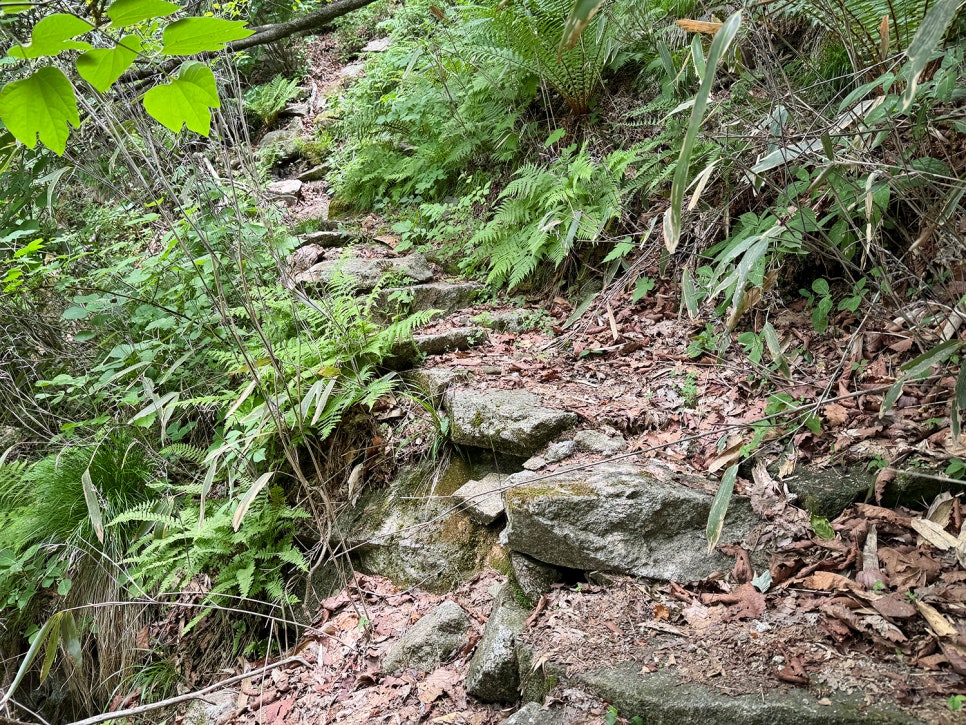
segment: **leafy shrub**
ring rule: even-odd
[[[297,96],[299,91],[299,83],[297,79],[287,80],[282,76],[277,76],[271,81],[265,84],[253,87],[244,93],[244,105],[246,112],[258,118],[263,127],[270,127],[275,121],[288,102]]]
[[[487,282],[513,289],[545,262],[558,268],[579,245],[598,242],[608,223],[620,217],[626,200],[622,193],[622,184],[625,170],[635,157],[634,151],[615,151],[598,162],[591,157],[586,145],[579,149],[569,146],[548,166],[525,164],[516,171],[513,179],[499,195],[500,204],[495,215],[471,240],[470,246],[477,250],[472,262],[489,268]]]

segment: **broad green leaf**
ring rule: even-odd
[[[712,503],[707,523],[706,534],[708,542],[708,552],[712,552],[719,540],[721,535],[725,519],[732,495],[738,471],[738,464],[734,464],[727,469],[723,476],[717,492]]]
[[[97,493],[92,481],[89,468],[81,476],[82,489],[92,525],[99,541],[103,544],[104,540],[104,529],[100,505]]]
[[[87,51],[77,59],[77,68],[80,75],[97,90],[103,93],[109,89],[132,64],[141,48],[141,41],[136,35],[126,35],[114,49],[96,49]]]
[[[907,53],[909,70],[909,80],[901,101],[899,112],[905,112],[911,105],[915,97],[919,76],[930,60],[935,47],[941,42],[949,25],[955,17],[964,0],[939,0],[930,7],[911,42]]]
[[[180,9],[180,5],[164,0],[115,0],[107,10],[107,14],[114,26],[121,27],[133,25],[144,20],[167,16]]]
[[[57,68],[46,65],[25,79],[8,83],[0,92],[0,118],[17,140],[30,148],[36,147],[37,138],[58,155],[63,155],[69,133],[68,124],[76,128],[80,122],[74,90],[66,76]]]
[[[895,382],[886,393],[880,406],[879,418],[893,407],[901,394],[904,384],[910,379],[914,379],[934,366],[944,362],[959,350],[962,344],[958,340],[953,339],[934,347],[901,367],[903,374],[899,376]]]
[[[80,633],[73,615],[69,610],[62,613],[63,617],[61,628],[61,638],[69,655],[77,668],[81,668],[83,664],[83,659],[80,638]]]
[[[10,57],[25,59],[54,56],[65,50],[86,50],[92,47],[88,43],[71,39],[93,29],[91,24],[73,15],[62,13],[58,13],[48,16],[39,21],[34,27],[31,34],[31,42],[27,45],[15,45],[7,52]]]
[[[0,15],[12,15],[27,11],[34,7],[34,3],[16,4],[12,3],[10,4],[6,4],[0,7]]]
[[[810,518],[810,523],[813,530],[818,537],[825,540],[831,540],[835,538],[835,532],[826,517],[812,514]]]
[[[60,639],[60,634],[63,612],[60,612],[52,618],[53,623],[46,638],[46,650],[40,673],[40,681],[44,682],[48,676],[51,668],[56,657],[57,649]]]
[[[694,104],[684,142],[682,146],[672,183],[670,205],[665,214],[663,227],[666,247],[669,253],[674,254],[680,239],[681,218],[684,193],[688,185],[688,175],[691,158],[699,129],[704,119],[704,114],[711,91],[716,70],[724,54],[734,39],[741,24],[741,10],[731,15],[716,34],[712,43],[706,63],[706,70],[694,99]]]
[[[275,473],[271,471],[264,474],[257,479],[241,499],[232,519],[232,524],[234,531],[238,531],[246,514],[254,500]]]
[[[162,38],[163,44],[162,51],[163,55],[192,55],[204,52],[213,52],[222,50],[228,43],[248,37],[254,33],[241,21],[231,21],[218,18],[204,17],[190,17],[171,23],[165,28]]]
[[[175,133],[179,133],[183,126],[204,136],[208,136],[210,130],[211,114],[209,110],[220,106],[215,79],[210,67],[198,62],[188,62],[183,65],[178,77],[169,83],[152,88],[144,96],[143,103],[147,112],[163,125]]]

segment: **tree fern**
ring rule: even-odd
[[[587,113],[593,95],[601,80],[602,71],[616,49],[619,35],[615,26],[604,12],[599,14],[591,21],[580,42],[571,49],[560,52],[558,45],[561,29],[572,7],[571,0],[510,0],[494,6],[478,9],[479,16],[487,22],[479,24],[481,47],[521,70],[534,74],[560,94],[571,110],[579,114]]]
[[[861,70],[877,62],[885,60],[882,56],[883,45],[880,31],[883,19],[887,19],[889,32],[888,45],[892,50],[899,51],[906,49],[919,26],[929,6],[929,0],[790,0],[782,6],[781,10],[810,17],[824,27],[837,35],[848,52],[856,70]]]

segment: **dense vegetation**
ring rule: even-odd
[[[137,690],[142,701],[172,693],[181,679],[232,654],[264,655],[281,649],[315,570],[341,556],[330,528],[378,426],[369,412],[388,392],[406,392],[380,361],[427,316],[379,322],[372,313],[380,290],[357,298],[347,280],[335,280],[321,301],[278,283],[296,239],[259,195],[274,159],[252,159],[245,139],[273,122],[297,90],[304,38],[218,57],[211,54],[259,26],[313,10],[315,3],[222,2],[197,30],[171,2],[93,2],[75,16],[44,4],[0,17],[8,55],[0,63],[0,197],[0,598],[6,683],[25,681],[12,695],[56,718],[100,711]],[[960,359],[953,309],[963,310],[964,74],[963,16],[955,0],[895,2],[792,3],[750,7],[723,23],[694,0],[614,0],[603,5],[571,48],[559,42],[573,4],[567,0],[524,0],[495,4],[379,1],[340,19],[336,31],[347,58],[376,35],[392,38],[388,51],[370,58],[363,77],[333,98],[304,153],[327,162],[337,212],[381,215],[405,248],[433,248],[463,274],[485,281],[493,293],[571,294],[578,311],[590,307],[602,288],[626,288],[643,298],[654,285],[641,261],[658,259],[661,273],[681,280],[682,307],[693,316],[712,307],[715,322],[695,344],[696,354],[721,351],[736,338],[762,363],[780,372],[783,352],[761,316],[780,292],[806,295],[816,329],[823,332],[834,312],[926,300],[944,331],[907,370],[908,377]],[[952,410],[954,432],[966,397],[962,373]],[[49,671],[70,691],[44,691]]]

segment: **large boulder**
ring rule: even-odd
[[[517,638],[523,631],[529,614],[515,602],[511,585],[504,585],[497,597],[489,619],[485,626],[484,633],[469,664],[465,684],[467,693],[483,701],[511,703],[519,699],[520,676],[515,648]]]
[[[358,570],[384,575],[401,586],[417,585],[424,589],[440,592],[449,591],[491,564],[500,553],[496,532],[478,524],[462,513],[453,510],[453,500],[447,495],[467,479],[461,478],[452,488],[429,495],[433,479],[432,471],[405,468],[387,487],[366,487],[357,505],[340,513],[332,540],[334,545],[344,545],[353,550],[353,560]]]
[[[268,133],[263,136],[258,145],[258,153],[264,157],[269,157],[278,162],[290,161],[300,155],[301,141],[300,143],[301,122],[296,120],[282,128]]]
[[[541,407],[539,398],[529,392],[516,390],[497,390],[479,391],[468,389],[458,389],[447,392],[445,406],[450,416],[452,441],[457,444],[493,450],[510,456],[529,457],[560,433],[576,424],[577,416],[572,413]]]
[[[488,334],[481,328],[463,327],[430,334],[414,335],[412,339],[401,340],[394,344],[388,357],[383,361],[383,365],[393,370],[408,370],[425,357],[461,350],[465,350],[485,342]]]
[[[373,289],[382,278],[389,274],[419,282],[425,282],[432,278],[433,274],[424,255],[416,253],[407,256],[395,258],[351,256],[319,262],[307,270],[294,276],[294,282],[309,286],[329,283],[339,274],[353,278],[358,291],[368,291]]]
[[[464,610],[454,602],[446,600],[430,613],[420,619],[391,647],[384,657],[382,665],[385,673],[392,674],[408,668],[427,672],[446,660],[457,650],[468,642],[468,630],[470,626],[470,619]]]
[[[717,552],[708,555],[705,529],[713,496],[672,480],[670,474],[661,478],[638,467],[608,464],[584,471],[572,471],[542,479],[527,471],[512,475],[505,483],[505,500],[508,523],[503,540],[512,549],[553,565],[579,570],[621,573],[664,580],[691,581],[704,578],[714,570],[730,569],[732,562]],[[745,497],[734,497],[731,503],[721,539],[721,543],[741,541],[758,521]]]

